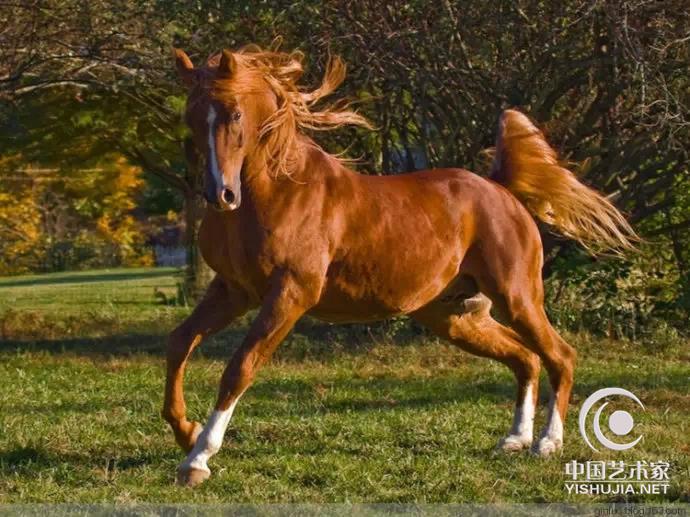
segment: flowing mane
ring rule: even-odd
[[[213,84],[212,96],[222,102],[230,102],[236,95],[265,92],[267,84],[277,97],[278,109],[265,122],[260,129],[261,150],[269,170],[276,176],[283,174],[288,176],[292,173],[302,129],[321,131],[331,130],[350,125],[372,128],[368,120],[353,110],[349,102],[341,100],[319,109],[315,107],[321,100],[333,93],[346,77],[346,65],[338,56],[329,58],[321,85],[310,91],[298,84],[304,70],[303,66],[304,54],[298,51],[287,53],[274,50],[265,50],[253,44],[233,53],[241,72],[231,77],[216,79]],[[221,54],[209,58],[209,66],[217,66]]]

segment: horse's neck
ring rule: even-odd
[[[294,190],[308,188],[309,183],[312,183],[317,174],[320,180],[323,176],[333,173],[335,169],[340,167],[335,158],[324,151],[311,140],[305,137],[296,152],[294,166],[289,176],[277,175],[266,169],[264,165],[251,163],[247,167],[248,171],[246,183],[254,199],[261,203],[271,203],[276,197],[291,196]]]

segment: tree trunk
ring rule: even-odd
[[[187,264],[185,272],[184,287],[184,292],[188,302],[193,302],[199,299],[205,291],[214,274],[213,270],[206,264],[201,255],[198,245],[198,233],[204,210],[204,201],[193,192],[185,194],[184,204],[185,224],[185,243],[187,254]]]
[[[184,142],[184,152],[187,164],[186,183],[191,187],[184,192],[185,236],[185,241],[187,260],[184,283],[184,293],[187,301],[194,302],[202,297],[214,274],[213,270],[206,264],[201,255],[198,245],[198,234],[205,207],[205,202],[198,194],[202,187],[202,174],[200,174],[200,159],[192,140],[188,137]]]

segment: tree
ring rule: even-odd
[[[191,244],[198,212],[198,163],[180,120],[185,94],[174,75],[168,50],[173,46],[183,47],[197,64],[221,47],[236,48],[250,42],[268,46],[276,36],[284,36],[284,47],[301,49],[308,55],[307,83],[319,75],[329,52],[340,54],[351,67],[342,93],[360,101],[361,110],[380,128],[376,133],[348,130],[325,139],[326,148],[362,157],[361,170],[394,172],[430,166],[463,166],[479,172],[487,166],[484,150],[493,144],[498,113],[506,107],[519,106],[539,122],[566,160],[580,164],[578,171],[585,181],[609,194],[629,214],[640,231],[668,251],[679,279],[687,277],[690,247],[688,151],[690,120],[688,112],[690,14],[681,0],[655,2],[579,0],[560,2],[498,0],[489,7],[479,0],[429,2],[398,0],[382,3],[372,0],[194,2],[142,0],[128,1],[32,0],[0,9],[0,99],[5,99],[0,118],[11,135],[12,121],[25,99],[58,98],[72,110],[72,138],[90,142],[92,153],[114,149],[179,192],[185,201]],[[546,233],[551,260],[574,253],[571,245]],[[65,131],[64,118],[50,127],[57,141]],[[27,152],[17,141],[11,149]]]

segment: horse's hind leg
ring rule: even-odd
[[[543,303],[543,287],[540,274],[516,274],[509,277],[514,280],[503,283],[488,281],[488,277],[480,278],[479,283],[481,290],[489,296],[501,313],[505,316],[524,344],[540,357],[548,373],[552,390],[548,420],[535,450],[539,455],[547,457],[563,446],[563,429],[572,388],[576,355],[575,350],[563,340],[551,325],[546,315]]]
[[[227,326],[233,319],[245,313],[248,308],[247,296],[238,289],[229,286],[216,276],[209,286],[204,296],[191,315],[169,335],[167,351],[167,371],[164,402],[162,416],[168,421],[181,448],[187,452],[191,450],[202,428],[197,422],[190,422],[186,417],[186,407],[183,391],[183,382],[185,366],[190,355],[203,339]]]
[[[507,436],[500,441],[499,447],[507,451],[518,451],[531,445],[533,438],[533,422],[538,393],[540,363],[539,358],[524,346],[515,332],[494,320],[490,315],[491,301],[484,295],[479,294],[463,301],[461,307],[456,303],[435,302],[410,315],[415,319],[446,340],[475,355],[491,358],[507,365],[513,372],[517,380],[518,388],[515,412],[512,428]]]
[[[574,349],[564,341],[551,325],[547,317],[542,303],[532,303],[513,300],[510,306],[512,326],[520,335],[525,343],[541,357],[547,370],[552,388],[552,393],[549,408],[548,422],[542,433],[535,452],[544,457],[550,455],[563,446],[563,428],[568,408],[573,382],[576,353]]]

